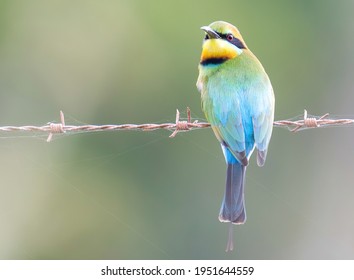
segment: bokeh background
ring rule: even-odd
[[[225,254],[228,225],[220,223],[217,218],[224,189],[225,166],[221,150],[209,128],[181,134],[170,140],[168,131],[87,133],[56,137],[49,145],[44,134],[0,133],[0,259],[354,259],[354,127],[342,127],[310,130],[293,134],[285,129],[275,128],[265,168],[258,168],[253,159],[248,170],[246,187],[247,223],[235,229],[235,251]],[[193,119],[205,120],[200,108],[200,97],[195,86],[203,33],[199,28],[216,20],[226,20],[238,26],[248,45],[262,62],[272,80],[276,96],[276,119],[288,119],[302,114],[304,109],[315,115],[327,113],[354,117],[354,35],[354,2],[342,0],[199,1],[61,0],[56,1],[34,0],[0,0],[0,125],[43,125],[50,121],[58,121],[59,110],[64,110],[67,124],[140,123],[174,121],[176,107],[184,113],[186,106],[191,107]]]

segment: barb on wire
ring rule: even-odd
[[[109,125],[111,124],[103,125],[81,125],[77,126],[73,125],[66,125],[65,122],[64,113],[60,110],[60,123],[49,123],[43,126],[0,126],[0,132],[44,132],[49,133],[47,140],[49,143],[52,139],[54,134],[102,131],[134,130],[149,131],[160,129],[163,129],[173,131],[169,137],[172,138],[176,136],[179,132],[211,127],[211,125],[206,122],[191,121],[191,111],[187,106],[187,120],[180,120],[180,113],[178,109],[176,112],[176,118],[175,123],[169,123],[153,124],[149,123],[145,124],[123,124]],[[285,120],[274,121],[274,127],[279,127],[288,128],[291,132],[295,132],[306,129],[332,126],[349,125],[354,123],[354,119],[338,119],[330,118],[328,113],[321,116],[321,117],[309,116],[306,110],[304,110],[304,114],[302,118]]]
[[[61,122],[59,123],[49,123],[50,128],[50,132],[47,139],[47,142],[50,142],[52,140],[53,134],[58,133],[65,133],[65,129],[64,131],[65,125],[65,121],[64,114],[61,110],[60,112],[60,118]]]
[[[273,123],[274,127],[283,127],[287,128],[292,132],[296,132],[300,130],[314,128],[333,126],[349,125],[354,123],[354,119],[350,119],[346,118],[344,119],[340,119],[330,118],[328,113],[325,114],[320,117],[313,116],[309,117],[308,116],[307,110],[304,110],[304,114],[302,119],[294,120],[282,120],[276,121]]]

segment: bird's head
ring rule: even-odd
[[[217,21],[212,23],[208,26],[204,26],[200,28],[206,33],[203,43],[202,52],[200,61],[201,65],[217,65],[234,58],[242,54],[242,53],[247,47],[240,33],[236,27],[229,23],[222,21]]]

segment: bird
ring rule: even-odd
[[[198,66],[199,74],[196,85],[201,95],[202,110],[214,133],[221,146],[227,166],[225,191],[219,214],[219,221],[230,223],[227,246],[225,251],[232,251],[234,247],[233,242],[233,224],[239,225],[246,223],[246,214],[244,193],[246,170],[253,151],[257,150],[257,165],[262,167],[265,163],[269,143],[271,138],[274,118],[275,101],[273,89],[271,82],[261,63],[248,47],[238,29],[230,23],[223,21],[216,21],[200,28],[205,32],[200,61]]]

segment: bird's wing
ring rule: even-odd
[[[240,105],[237,99],[236,98],[228,100],[231,102],[218,102],[218,100],[213,100],[214,104],[203,104],[214,108],[209,110],[206,108],[204,108],[209,122],[211,123],[213,130],[221,144],[227,148],[243,165],[248,165],[248,160],[246,156],[245,147],[245,137],[241,114]]]
[[[256,109],[254,110],[252,119],[253,125],[255,143],[257,148],[257,162],[259,166],[263,166],[266,158],[268,145],[269,144],[272,132],[274,116],[274,104],[273,91],[270,84],[263,93],[265,94],[258,94],[259,101],[255,107]]]

